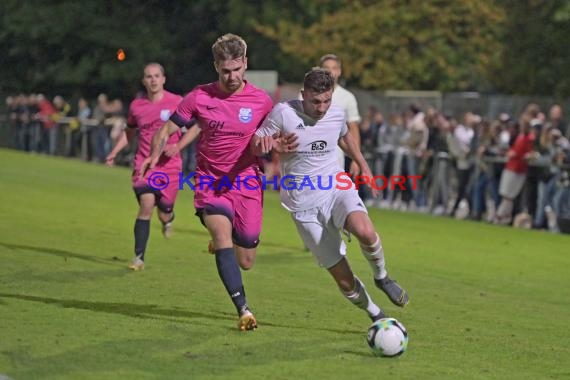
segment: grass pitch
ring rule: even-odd
[[[209,238],[193,212],[191,190],[180,191],[176,207],[175,236],[165,242],[156,218],[152,220],[145,272],[131,273],[126,267],[132,256],[132,230],[137,207],[130,185],[130,170],[123,168],[111,168],[69,160],[0,150],[0,264],[0,375],[15,379],[380,379],[570,379],[568,322],[570,313],[570,237],[428,216],[373,210],[369,212],[383,239],[390,274],[409,291],[411,302],[405,309],[396,308],[374,287],[369,268],[354,242],[349,245],[349,261],[377,303],[406,326],[411,337],[407,353],[396,359],[374,357],[364,341],[369,318],[342,297],[327,272],[319,268],[304,248],[287,213],[280,207],[277,193],[266,193],[263,234],[255,267],[243,275],[248,299],[259,321],[259,330],[242,334],[237,330],[234,309],[218,277],[213,256],[205,252]]]

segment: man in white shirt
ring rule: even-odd
[[[349,130],[356,142],[358,147],[360,147],[360,137],[359,124],[361,121],[361,117],[358,110],[357,100],[353,94],[338,83],[342,73],[342,66],[340,58],[334,54],[326,54],[320,58],[320,66],[331,73],[334,79],[335,83],[332,99],[332,104],[339,106],[345,111],[346,119]],[[352,175],[358,170],[358,166],[354,163],[350,161],[350,167],[346,168],[345,161],[346,163],[344,152],[339,148],[337,148],[338,158],[342,168],[348,170]]]
[[[252,151],[258,155],[267,154],[274,147],[280,154],[281,173],[288,183],[283,183],[280,190],[282,205],[290,212],[301,237],[320,265],[326,268],[335,280],[344,296],[356,306],[366,311],[373,321],[385,317],[384,313],[370,298],[363,284],[353,273],[346,258],[346,246],[341,236],[341,228],[358,238],[362,253],[373,269],[375,285],[386,293],[393,303],[402,307],[408,303],[408,295],[397,283],[387,276],[383,248],[365,207],[350,179],[345,175],[346,181],[338,179],[342,169],[337,160],[336,148],[339,144],[358,167],[358,173],[372,179],[372,174],[354,138],[348,131],[344,109],[331,104],[335,81],[330,71],[315,67],[305,75],[302,100],[293,100],[277,104],[258,130],[251,143]],[[340,183],[352,185],[343,189],[339,188]],[[378,195],[378,190],[372,189],[374,195]]]

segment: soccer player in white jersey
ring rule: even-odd
[[[353,273],[346,258],[346,246],[341,236],[341,230],[346,230],[358,239],[363,254],[373,270],[375,285],[386,293],[392,302],[403,308],[408,302],[408,296],[405,290],[388,277],[381,240],[368,216],[366,208],[355,189],[342,190],[336,187],[338,173],[343,171],[337,160],[336,150],[337,144],[356,162],[362,175],[372,178],[372,174],[355,141],[348,131],[344,109],[331,105],[334,79],[330,72],[320,68],[314,68],[304,76],[303,101],[293,100],[277,104],[266,119],[252,140],[251,149],[257,155],[265,154],[274,148],[280,153],[280,164],[283,177],[295,178],[296,185],[282,186],[280,190],[282,205],[290,212],[302,240],[313,254],[319,264],[327,269],[346,298],[358,307],[366,311],[373,321],[385,317],[384,312],[372,301],[363,284]],[[373,189],[376,196],[378,191]]]
[[[361,121],[356,98],[353,93],[346,89],[338,83],[342,73],[342,64],[340,58],[334,54],[326,54],[320,58],[320,64],[322,68],[330,72],[334,78],[335,84],[332,97],[332,104],[340,107],[344,109],[349,130],[359,147],[360,147],[360,133],[359,124]],[[339,148],[337,148],[337,156],[342,168],[348,170],[352,175],[359,169],[355,162],[350,162],[350,166],[348,169],[345,164],[345,153]]]

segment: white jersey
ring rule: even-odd
[[[360,123],[361,119],[358,109],[356,97],[349,91],[343,87],[337,84],[334,89],[332,97],[332,104],[339,106],[344,109],[346,114],[346,118],[349,123],[353,122]]]
[[[338,162],[336,152],[338,140],[348,132],[344,109],[337,106],[332,105],[322,119],[316,121],[304,114],[301,100],[291,100],[276,105],[255,134],[262,136],[273,135],[280,132],[287,133],[296,133],[299,145],[296,152],[280,154],[280,165],[282,178],[280,194],[283,206],[290,211],[301,211],[313,208],[327,201],[337,183],[336,175],[343,170]]]
[[[347,121],[347,122],[351,123],[353,122],[360,123],[361,119],[358,109],[356,99],[354,95],[343,87],[337,84],[333,92],[332,99],[332,104],[339,106],[344,109]],[[343,151],[337,146],[337,160],[344,169],[345,161],[345,155]]]

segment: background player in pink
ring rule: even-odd
[[[195,203],[196,213],[208,230],[212,238],[218,273],[238,312],[239,317],[238,328],[243,331],[257,328],[257,322],[247,304],[239,266],[244,269],[250,269],[254,262],[261,229],[262,211],[262,187],[259,179],[260,169],[259,159],[249,151],[249,142],[272,107],[272,102],[267,93],[244,80],[244,73],[247,67],[247,45],[241,37],[231,34],[225,34],[212,45],[214,65],[219,77],[217,82],[198,86],[186,95],[168,122],[155,136],[153,142],[153,156],[145,161],[144,168],[148,165],[153,168],[169,137],[195,117],[201,130],[197,150],[197,166],[195,180]],[[247,186],[236,184],[238,175],[242,179],[247,176],[255,176]],[[205,176],[213,177],[215,181],[206,180]]]
[[[152,136],[170,117],[183,97],[164,90],[165,78],[163,66],[157,63],[149,63],[144,68],[142,82],[147,92],[145,96],[133,100],[129,108],[127,127],[117,144],[106,158],[107,165],[112,165],[117,154],[128,145],[138,132],[138,147],[134,161],[134,168],[132,178],[133,188],[139,204],[139,209],[134,227],[135,247],[135,257],[128,267],[136,271],[144,269],[145,252],[150,230],[150,221],[155,205],[158,209],[158,217],[162,224],[162,230],[165,237],[170,237],[174,214],[173,210],[178,188],[179,175],[182,165],[177,143],[183,144],[180,130],[168,139],[168,149],[158,160],[155,171],[147,173],[144,178],[140,178],[140,167],[144,159],[150,156],[150,151]],[[191,132],[186,134],[184,141],[190,140],[197,127]]]

